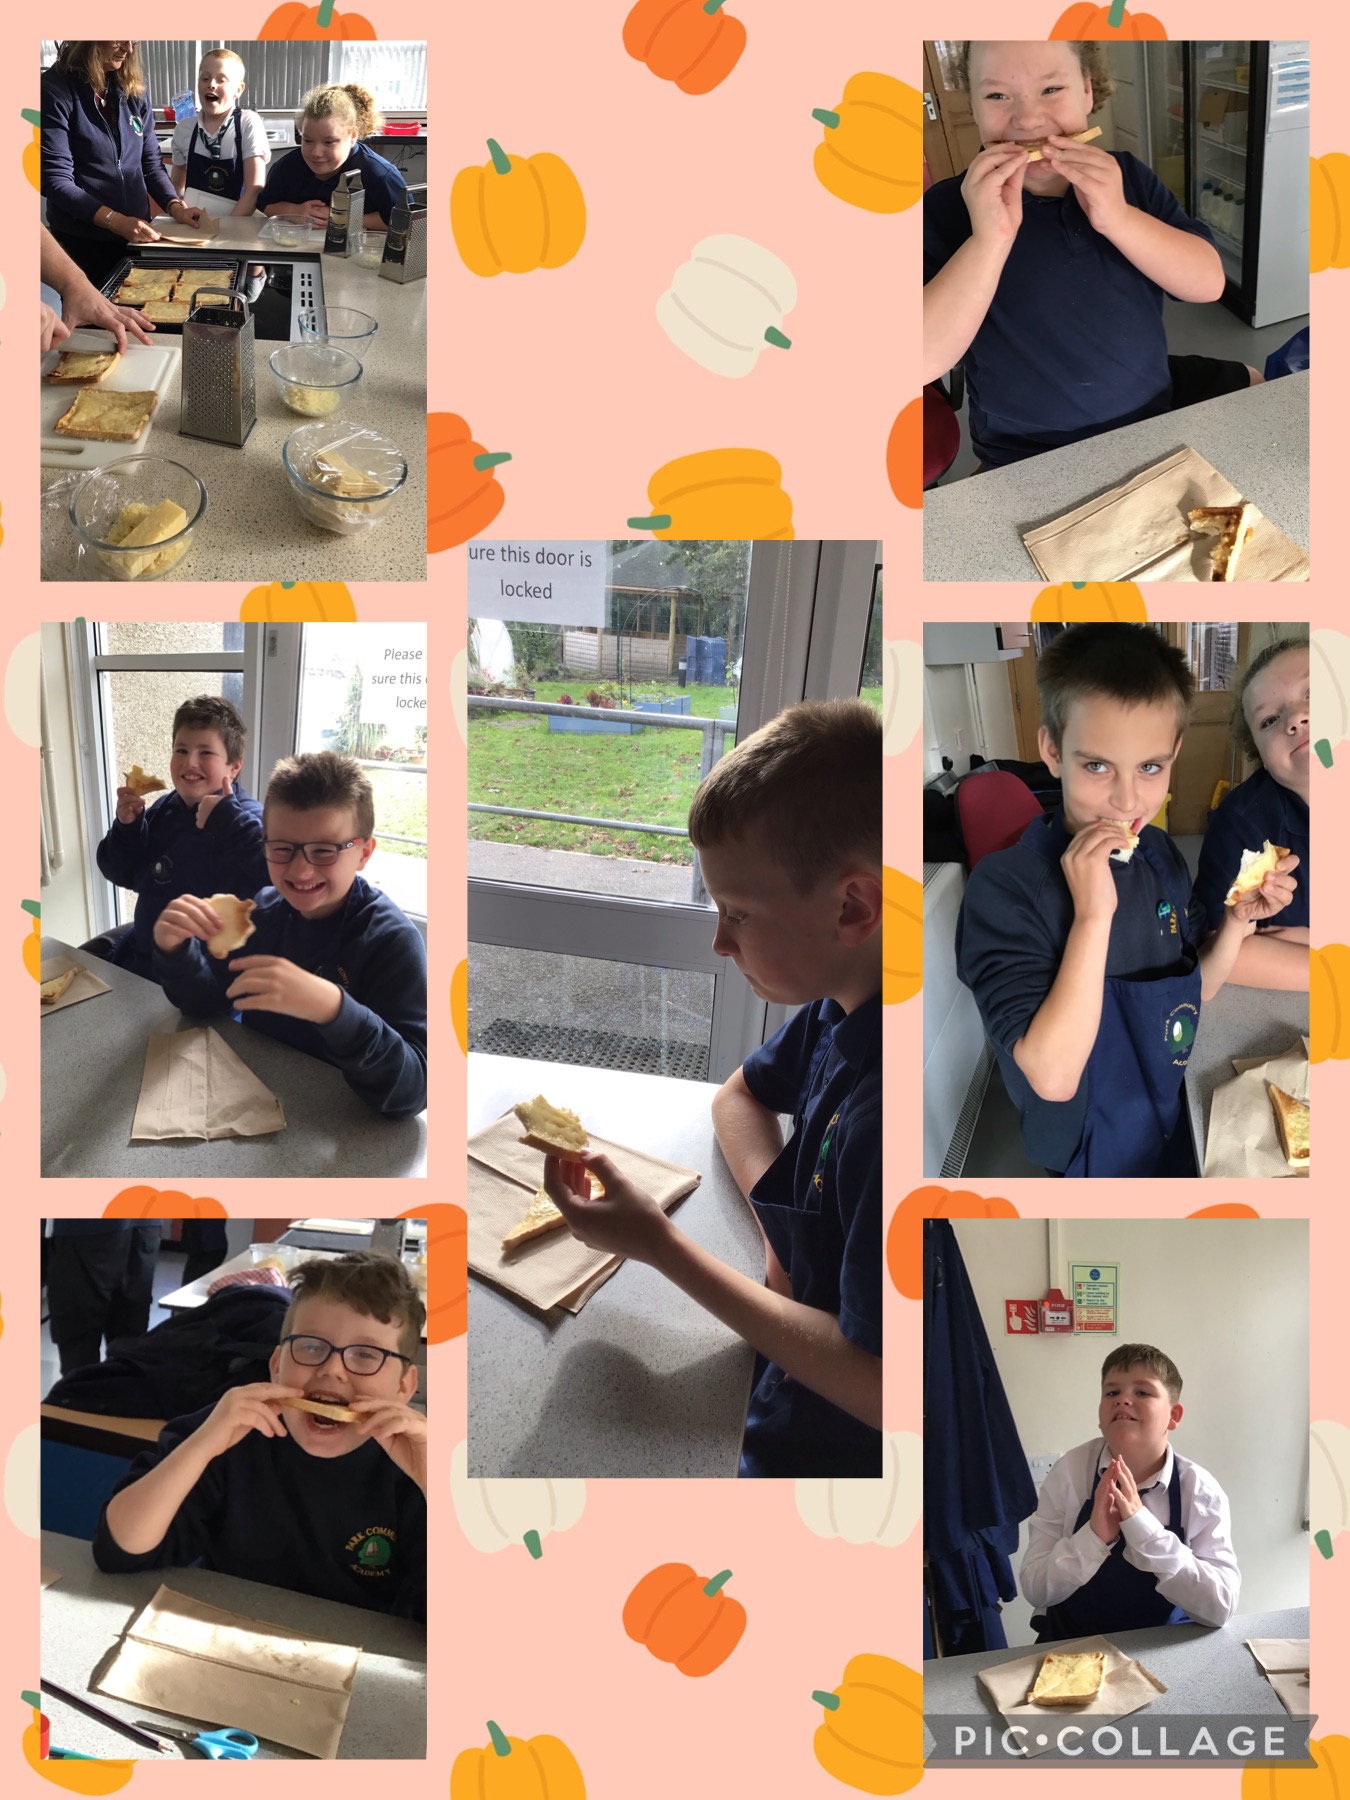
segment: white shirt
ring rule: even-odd
[[[1140,1489],[1141,1509],[1121,1524],[1126,1562],[1156,1578],[1158,1591],[1197,1623],[1218,1628],[1235,1614],[1241,1577],[1232,1545],[1230,1514],[1226,1495],[1214,1478],[1199,1465],[1175,1455],[1169,1442],[1163,1466],[1150,1486]],[[1037,1608],[1059,1604],[1092,1579],[1112,1552],[1087,1523],[1075,1530],[1078,1513],[1091,1492],[1094,1472],[1105,1469],[1113,1458],[1100,1437],[1065,1454],[1053,1465],[1042,1486],[1019,1576],[1022,1594]],[[1174,1465],[1180,1470],[1180,1499],[1185,1545],[1168,1528],[1168,1490]]]
[[[251,110],[240,109],[244,162],[255,156],[267,163],[270,159],[270,152],[263,123],[259,115]],[[172,162],[174,166],[186,167],[194,127],[202,123],[194,116],[177,121],[172,138]],[[220,145],[222,159],[228,162],[238,161],[239,152],[235,140],[233,109],[224,127]],[[197,148],[202,156],[209,155],[200,137]],[[204,137],[206,130],[204,125],[200,128]]]

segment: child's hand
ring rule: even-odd
[[[1075,832],[1062,858],[1061,866],[1073,899],[1076,920],[1110,920],[1116,909],[1116,886],[1109,862],[1111,851],[1125,848],[1129,841],[1127,831],[1119,824],[1098,821]]]
[[[116,791],[116,818],[118,823],[127,824],[134,823],[145,811],[145,799],[129,787],[119,786]]]
[[[1279,859],[1274,870],[1266,875],[1260,888],[1243,895],[1233,906],[1223,909],[1242,925],[1274,917],[1292,902],[1298,884],[1292,877],[1292,871],[1300,865],[1300,859],[1293,854]]]
[[[199,830],[204,828],[212,813],[221,801],[232,796],[233,791],[231,780],[226,776],[221,791],[203,797],[198,803],[196,815],[196,825]]]
[[[401,1471],[416,1483],[425,1495],[428,1487],[427,1460],[427,1420],[423,1414],[399,1400],[363,1396],[348,1401],[349,1409],[361,1414],[360,1435],[377,1442]]]
[[[277,1437],[289,1435],[280,1416],[280,1408],[290,1399],[302,1397],[304,1389],[264,1382],[236,1387],[227,1391],[193,1435],[205,1453],[212,1457],[223,1454],[243,1439],[249,1431],[256,1430],[266,1436]]]
[[[189,937],[205,941],[223,928],[224,922],[216,911],[206,901],[194,896],[183,895],[169,902],[160,914],[153,929],[153,938],[156,946],[167,953],[177,951]]]
[[[589,1152],[579,1165],[551,1156],[544,1158],[544,1188],[564,1217],[574,1236],[589,1247],[654,1263],[664,1238],[673,1229],[657,1202],[622,1175],[607,1155]],[[604,1186],[603,1196],[587,1198],[573,1180],[579,1168],[593,1172]]]
[[[1112,1544],[1119,1534],[1119,1517],[1116,1507],[1113,1480],[1119,1459],[1113,1460],[1098,1482],[1088,1523],[1092,1531],[1103,1543]]]
[[[238,977],[227,990],[226,996],[241,1013],[252,1010],[272,1012],[317,1024],[330,1023],[341,1009],[342,991],[335,983],[307,972],[285,957],[265,955],[246,955],[230,959],[228,966],[231,972],[239,971]]]
[[[1114,1508],[1119,1520],[1127,1519],[1139,1511],[1142,1503],[1133,1474],[1122,1457],[1117,1457],[1102,1483],[1112,1482]]]
[[[1089,221],[1095,230],[1108,237],[1124,223],[1130,206],[1125,199],[1120,165],[1110,154],[1094,145],[1078,144],[1068,137],[1052,136],[1046,140],[1043,157],[1048,166],[1070,182]]]
[[[987,242],[1008,246],[1015,237],[1022,221],[1023,178],[1027,165],[1026,151],[1019,145],[1006,143],[993,145],[979,152],[967,169],[961,191],[971,222],[973,238]]]

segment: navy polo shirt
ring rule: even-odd
[[[393,207],[406,190],[405,178],[394,165],[358,141],[343,166],[330,177],[320,178],[309,169],[299,149],[271,161],[259,205],[262,210],[275,203],[301,203],[313,200],[329,203],[340,176],[352,171],[360,171],[364,189],[363,212],[377,211],[387,227]]]
[[[973,448],[987,466],[1003,465],[1168,411],[1172,402],[1161,289],[1090,225],[1072,187],[1061,198],[1023,194],[1023,216],[990,307],[964,358]],[[973,233],[957,176],[934,184],[924,195],[924,282],[929,283]],[[1129,152],[1109,152],[1120,165],[1126,202],[1166,224],[1213,243],[1208,227],[1191,219],[1156,174]]]
[[[1072,897],[1059,863],[1069,843],[1061,809],[1032,821],[1016,845],[983,858],[971,873],[956,927],[957,971],[962,982],[972,990],[987,1034],[994,1046],[1007,1090],[1019,1112],[1027,1156],[1050,1170],[1066,1169],[1081,1139],[1087,1102],[1086,1080],[1071,1101],[1051,1102],[1038,1097],[1012,1055],[1054,983],[1075,915]],[[1193,899],[1189,874],[1182,854],[1168,834],[1147,824],[1129,864],[1110,863],[1118,891],[1105,969],[1106,978],[1144,978],[1186,971],[1183,935],[1196,945],[1203,938],[1203,913]],[[1184,929],[1176,910],[1186,908]]]
[[[794,1299],[837,1317],[842,1335],[874,1356],[881,1357],[882,1014],[880,993],[847,1014],[831,999],[807,1005],[742,1065],[751,1096],[776,1113],[792,1113],[795,1127],[787,1143],[749,1195],[770,1244],[790,1279]],[[740,1473],[759,1476],[880,1476],[881,1434],[760,1359],[749,1408]]]
[[[1293,875],[1298,885],[1292,903],[1274,918],[1258,922],[1257,930],[1310,925],[1309,811],[1307,801],[1279,783],[1263,768],[1231,790],[1211,816],[1201,850],[1195,888],[1207,918],[1217,924],[1223,920],[1225,896],[1240,867],[1243,849],[1261,852],[1265,839],[1287,848],[1301,860]]]

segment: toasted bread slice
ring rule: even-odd
[[[1100,1691],[1104,1675],[1105,1653],[1100,1651],[1089,1653],[1049,1653],[1044,1657],[1035,1682],[1027,1697],[1029,1703],[1048,1706],[1084,1705],[1095,1699]]]
[[[1218,533],[1218,538],[1211,552],[1212,580],[1230,582],[1235,579],[1240,556],[1254,529],[1253,515],[1256,509],[1249,503],[1243,502],[1235,505],[1189,509],[1188,516],[1192,531],[1203,533]]]
[[[1029,161],[1043,160],[1043,150],[1046,139],[1023,141],[1020,146],[1027,150]],[[1102,129],[1098,127],[1091,127],[1083,132],[1072,135],[1075,142],[1085,144],[1102,135]]]
[[[75,967],[58,976],[42,982],[40,986],[40,1004],[52,1004],[61,998],[73,982],[78,971]]]
[[[62,434],[89,440],[115,442],[135,442],[156,410],[159,396],[152,392],[125,392],[111,391],[96,386],[82,388],[71,406],[56,423],[56,430]]]
[[[120,352],[110,351],[98,353],[62,352],[56,365],[47,377],[48,382],[90,384],[102,381],[120,362]]]
[[[1273,1084],[1268,1084],[1278,1132],[1285,1157],[1290,1166],[1297,1169],[1307,1169],[1310,1164],[1310,1108],[1308,1102],[1295,1099]]]
[[[131,789],[137,795],[141,797],[154,792],[165,791],[167,785],[160,777],[147,773],[137,762],[124,776],[124,785]]]
[[[303,1398],[297,1398],[286,1401],[286,1405],[295,1409],[340,1422],[357,1422],[361,1415],[346,1407],[331,1403]]]
[[[554,1107],[539,1094],[533,1101],[518,1103],[512,1108],[526,1131],[520,1142],[542,1150],[546,1153],[572,1159],[589,1145],[588,1134],[575,1113]]]
[[[206,940],[206,948],[213,957],[222,959],[241,947],[256,929],[250,918],[256,906],[254,899],[242,900],[231,894],[216,894],[209,897],[207,902],[220,916],[224,922],[223,928]]]
[[[1134,832],[1130,820],[1107,820],[1103,822],[1119,825],[1127,833],[1128,843],[1123,849],[1115,849],[1110,852],[1110,859],[1121,864],[1128,864],[1140,841],[1139,835]]]
[[[177,267],[168,267],[155,264],[139,263],[133,265],[124,278],[124,285],[134,285],[141,286],[160,283],[164,281],[175,282],[189,272]]]
[[[172,298],[165,296],[145,301],[138,309],[150,320],[161,323],[185,323],[191,310],[190,300]]]
[[[527,1241],[563,1226],[566,1222],[562,1214],[549,1197],[544,1189],[540,1188],[520,1220],[502,1240],[502,1250],[510,1251]],[[592,1198],[603,1196],[604,1188],[598,1178],[592,1175],[590,1179]]]
[[[1274,871],[1279,860],[1290,854],[1289,848],[1275,845],[1267,838],[1261,852],[1244,849],[1239,870],[1225,897],[1225,906],[1233,906],[1246,894],[1260,888],[1266,875]]]
[[[144,311],[151,302],[171,300],[176,278],[170,273],[152,278],[148,276],[137,281],[127,280],[119,287],[114,297],[116,304],[128,305]]]

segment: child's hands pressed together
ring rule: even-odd
[[[1110,920],[1116,911],[1117,897],[1115,880],[1111,872],[1110,855],[1113,850],[1124,848],[1128,843],[1128,834],[1119,824],[1097,821],[1075,832],[1062,859],[1061,866],[1073,900],[1076,920]]]
[[[362,1436],[377,1442],[400,1470],[411,1478],[426,1495],[428,1483],[427,1443],[427,1420],[422,1413],[398,1399],[361,1396],[346,1402],[351,1410],[362,1415],[358,1429]]]
[[[1092,227],[1108,239],[1124,223],[1130,209],[1124,195],[1121,167],[1114,157],[1092,144],[1078,144],[1071,137],[1051,136],[1046,140],[1043,157],[1047,165],[1071,184]]]
[[[1114,1511],[1119,1520],[1128,1519],[1140,1510],[1142,1503],[1133,1474],[1123,1457],[1116,1457],[1102,1483],[1111,1482]]]
[[[1103,1543],[1112,1544],[1119,1534],[1120,1520],[1113,1481],[1120,1458],[1115,1458],[1098,1482],[1088,1523],[1092,1531]]]
[[[176,951],[189,937],[205,941],[223,928],[224,922],[216,911],[206,901],[195,896],[183,895],[171,900],[160,914],[153,927],[153,938],[156,946],[166,953]]]
[[[305,971],[286,957],[263,955],[247,955],[230,959],[228,966],[231,972],[238,972],[237,978],[227,990],[226,996],[239,1012],[267,1011],[318,1024],[331,1023],[341,1009],[342,990],[336,983]]]
[[[544,1159],[544,1190],[562,1213],[574,1236],[589,1247],[654,1263],[661,1244],[673,1228],[656,1201],[621,1174],[609,1157],[599,1153],[587,1153],[583,1161],[574,1163],[550,1156]],[[603,1195],[587,1197],[581,1190],[580,1179],[588,1171],[597,1176],[604,1189]]]
[[[1292,871],[1300,865],[1300,859],[1293,854],[1279,859],[1274,871],[1267,874],[1260,887],[1240,897],[1232,906],[1224,909],[1241,925],[1271,918],[1285,909],[1293,900],[1298,884],[1293,878]]]
[[[219,792],[206,795],[198,802],[195,820],[197,830],[204,828],[214,810],[223,800],[232,796],[233,792],[231,780],[227,775]]]
[[[985,242],[1010,246],[1022,222],[1023,178],[1028,165],[1026,151],[1015,143],[998,143],[981,150],[971,162],[963,179],[961,191],[970,219],[973,237]]]

